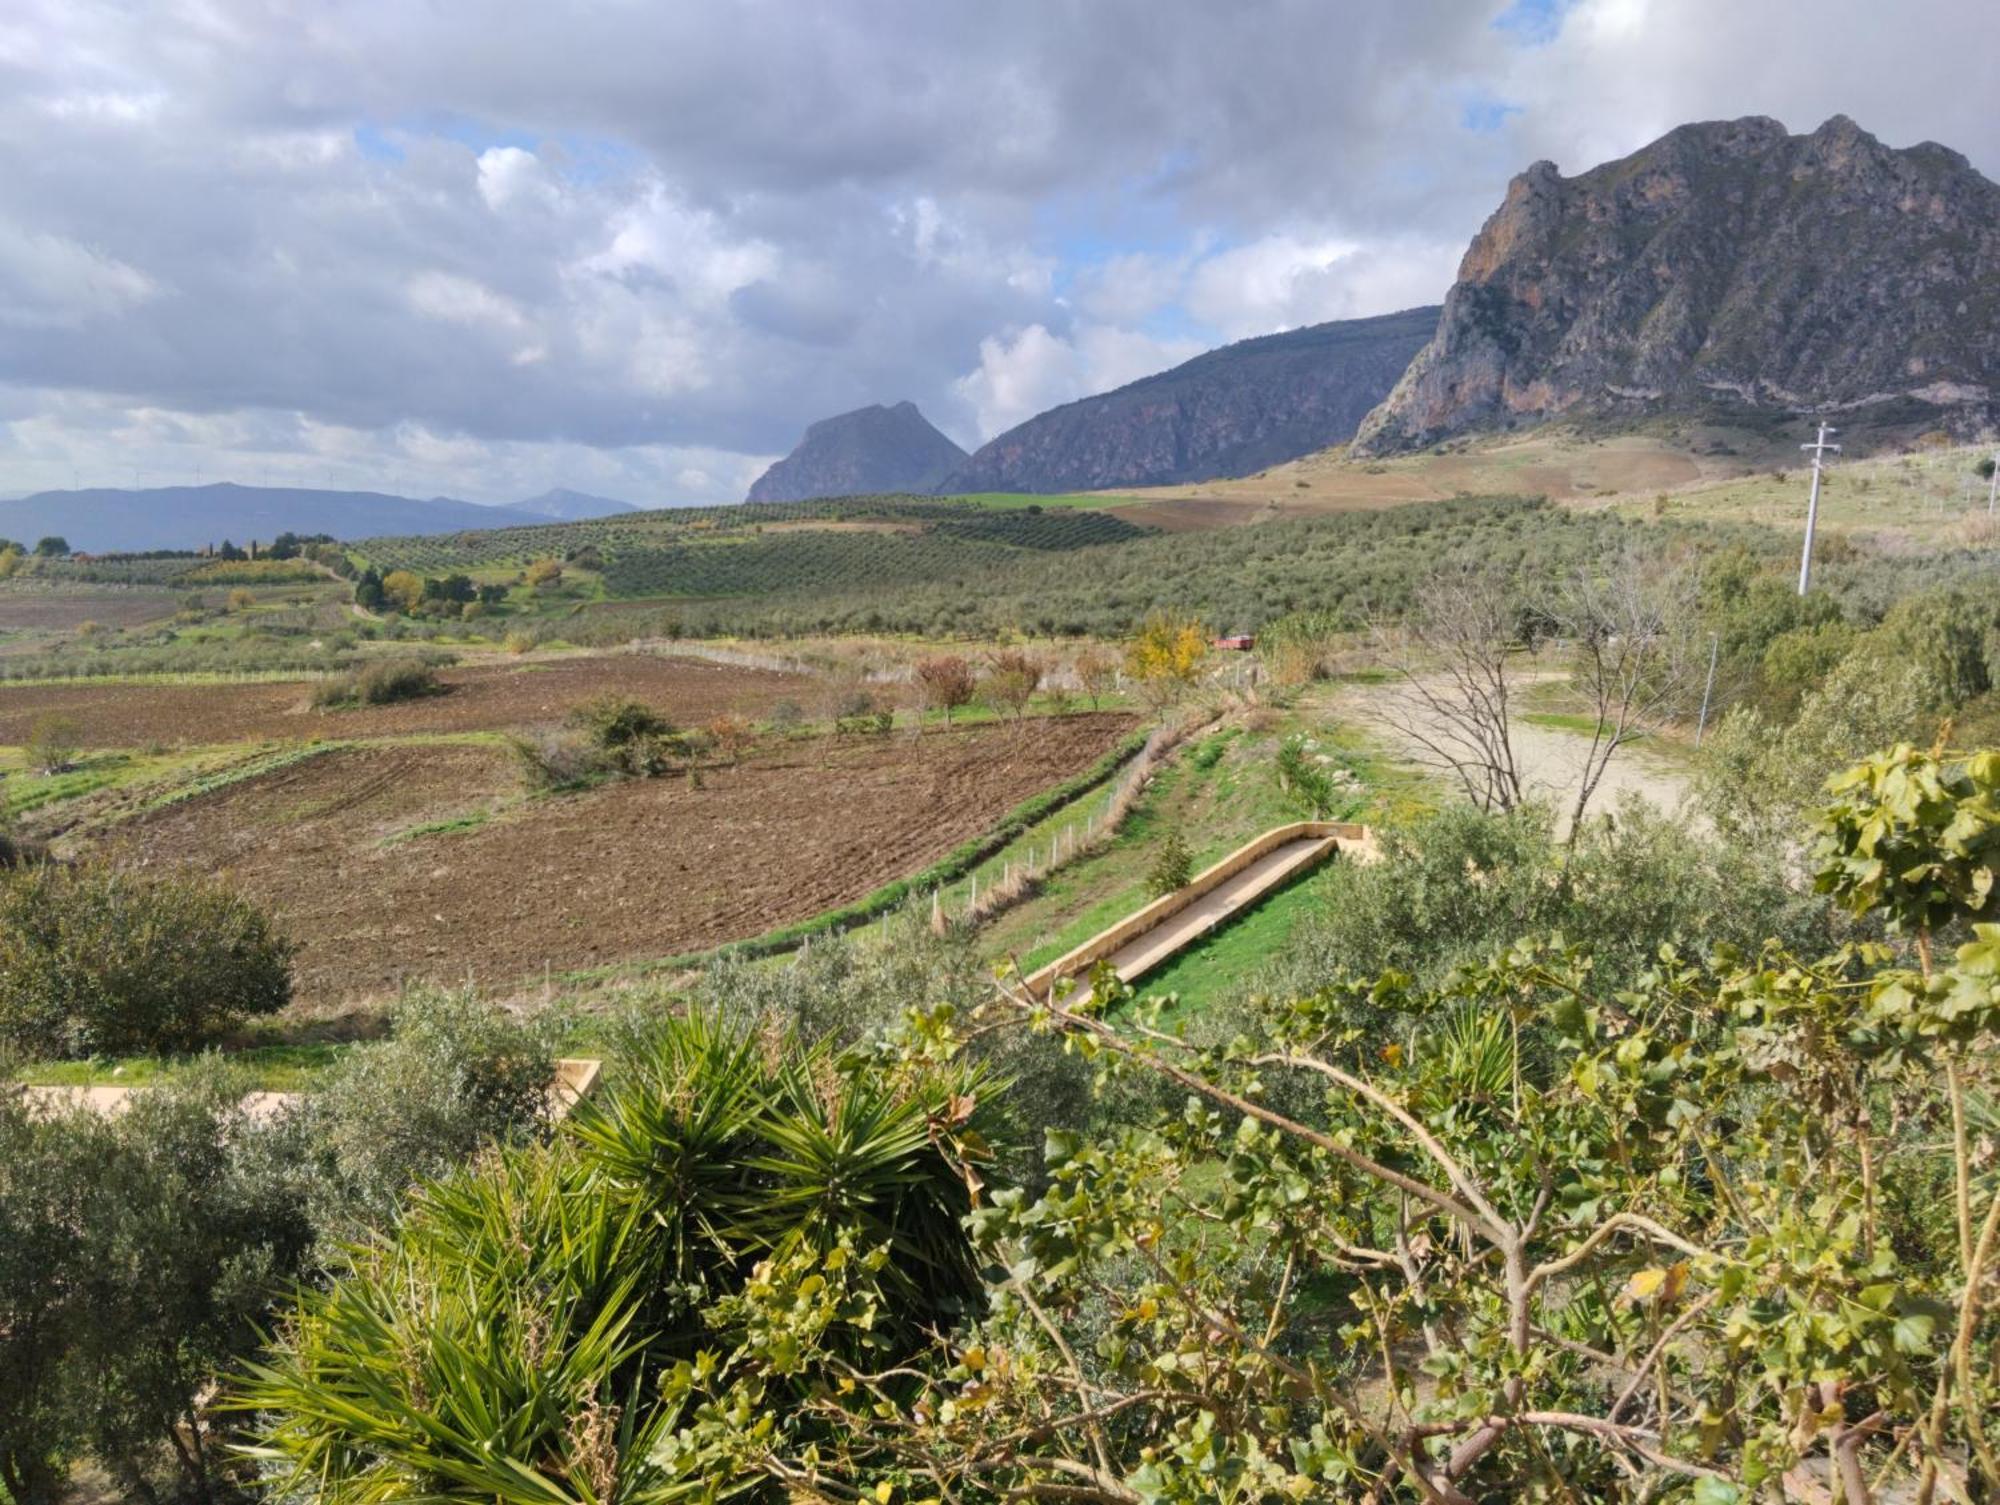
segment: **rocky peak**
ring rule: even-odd
[[[1765,117],[1684,125],[1630,156],[1567,179],[1545,161],[1518,175],[1467,251],[1435,336],[1356,436],[1355,451],[1377,455],[1430,444],[1459,433],[1590,412],[1632,413],[1727,406],[1888,411],[1930,406],[1943,426],[1970,429],[1992,420],[2000,393],[2000,189],[1942,146],[1890,149],[1846,116],[1836,116],[1802,137]]]
[[[905,400],[890,406],[874,405],[812,423],[801,442],[788,456],[772,465],[751,487],[746,500],[755,502],[804,500],[816,497],[884,492],[927,492],[965,459],[965,452],[927,421],[913,402]]]

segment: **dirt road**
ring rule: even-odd
[[[1516,716],[1511,725],[1511,743],[1529,794],[1550,800],[1559,813],[1558,834],[1565,834],[1591,738],[1586,734],[1537,724]],[[1401,681],[1343,687],[1335,702],[1336,710],[1380,737],[1387,746],[1422,766],[1439,769],[1447,779],[1450,771],[1412,735],[1410,728],[1425,726],[1431,713],[1409,686]],[[1621,748],[1613,758],[1591,802],[1590,814],[1614,809],[1628,794],[1639,796],[1663,813],[1681,812],[1689,791],[1684,769],[1643,742]]]

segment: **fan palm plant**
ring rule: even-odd
[[[347,1270],[326,1289],[302,1294],[281,1345],[245,1377],[237,1405],[257,1413],[255,1446],[275,1491],[333,1505],[477,1499],[502,1505],[652,1505],[727,1486],[656,1460],[677,1456],[665,1442],[699,1398],[659,1382],[670,1368],[701,1360],[754,1268],[847,1245],[881,1251],[870,1264],[896,1318],[853,1331],[872,1352],[911,1348],[978,1305],[979,1272],[961,1223],[971,1204],[972,1170],[942,1145],[972,1143],[978,1079],[962,1073],[935,1080],[732,1028],[716,1014],[700,1011],[663,1022],[603,1095],[574,1114],[552,1145],[510,1147],[419,1192],[393,1235],[350,1251]]]

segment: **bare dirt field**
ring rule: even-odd
[[[174,596],[158,591],[108,589],[100,591],[53,591],[11,590],[0,593],[0,630],[24,630],[39,629],[69,631],[91,622],[113,627],[136,626],[174,616],[178,603]]]
[[[419,701],[317,712],[308,706],[310,685],[301,682],[186,685],[64,683],[0,686],[0,744],[20,744],[40,715],[57,712],[76,721],[86,747],[117,747],[319,738],[332,740],[417,733],[499,730],[555,721],[591,697],[614,692],[643,700],[679,725],[696,725],[726,711],[755,716],[787,697],[809,704],[820,683],[805,676],[645,654],[607,654],[531,663],[456,668],[441,672],[449,693]]]
[[[938,858],[1032,795],[1090,766],[1131,730],[1132,719],[1107,713],[845,742],[818,739],[781,743],[733,768],[709,771],[700,789],[679,778],[619,782],[578,794],[524,799],[508,754],[478,745],[411,745],[337,749],[134,820],[99,839],[95,849],[123,863],[220,873],[271,907],[301,944],[296,970],[300,1000],[320,1006],[382,994],[419,977],[504,984],[567,970],[677,954],[760,933],[853,900]],[[457,820],[457,831],[419,830]]]

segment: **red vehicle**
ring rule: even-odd
[[[1212,642],[1212,647],[1218,650],[1241,651],[1251,651],[1254,647],[1254,636],[1250,634],[1234,634],[1216,637]]]

